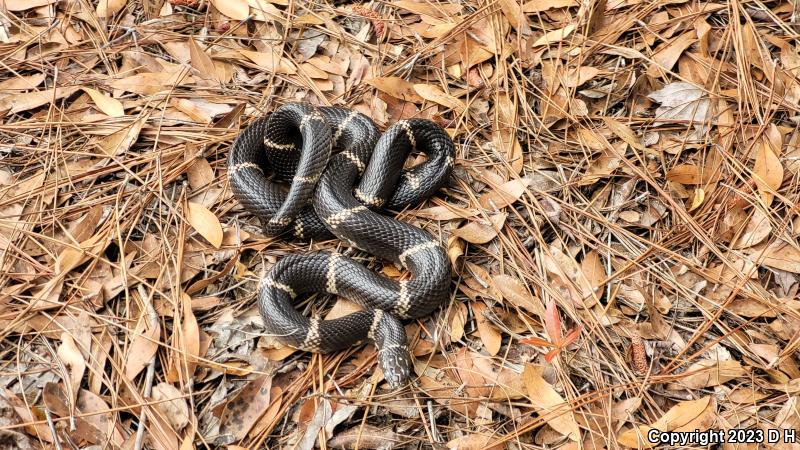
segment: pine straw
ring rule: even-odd
[[[337,447],[427,447],[433,440],[453,448],[618,448],[635,445],[648,429],[798,428],[798,349],[800,345],[798,213],[798,13],[789,2],[685,2],[530,0],[521,5],[513,2],[323,4],[300,2],[225,1],[144,1],[62,2],[7,0],[0,10],[0,115],[0,326],[0,442],[13,448],[172,448]],[[251,120],[288,101],[346,105],[371,115],[382,128],[404,117],[429,117],[447,128],[457,145],[457,170],[448,186],[419,208],[398,215],[446,242],[453,265],[452,299],[433,315],[407,325],[419,378],[399,395],[386,390],[371,344],[328,356],[292,352],[264,334],[254,302],[258,280],[281,256],[321,249],[338,249],[391,277],[403,276],[393,267],[335,241],[306,243],[262,236],[257,220],[231,197],[224,162],[234,135]],[[297,306],[306,314],[342,314],[353,307],[342,299],[314,296]]]

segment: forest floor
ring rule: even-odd
[[[507,0],[446,2],[403,0],[358,4],[279,0],[0,0],[0,449],[354,448],[563,449],[649,448],[649,432],[724,430],[724,449],[759,449],[730,439],[765,440],[777,430],[780,440],[760,448],[800,449],[780,431],[800,429],[800,148],[800,10],[790,1]],[[382,129],[403,118],[426,117],[443,126],[456,142],[456,166],[448,185],[422,205],[396,217],[428,231],[446,246],[453,272],[450,300],[432,315],[406,324],[415,363],[414,383],[398,393],[388,390],[370,343],[327,356],[297,351],[264,334],[255,300],[259,279],[284,255],[339,248],[388,278],[404,276],[395,266],[334,240],[312,243],[264,235],[257,219],[232,196],[225,162],[234,136],[253,120],[290,101],[351,107],[370,116]],[[338,317],[357,308],[344,298],[316,296],[298,306],[307,315]]]

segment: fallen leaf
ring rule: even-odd
[[[517,0],[499,0],[498,2],[504,15],[513,28],[523,35],[529,35],[531,31],[527,18]]]
[[[482,195],[479,200],[479,204],[484,208],[489,209],[501,209],[514,203],[518,200],[527,189],[531,182],[531,178],[522,178],[512,180],[498,186],[487,193]]]
[[[688,367],[684,374],[676,377],[676,383],[668,388],[675,390],[698,389],[720,385],[728,381],[747,376],[747,372],[737,360],[728,360],[706,359],[695,363]]]
[[[442,18],[446,18],[457,15],[463,10],[463,6],[459,4],[449,3],[442,3],[420,2],[408,0],[397,0],[399,1],[392,2],[391,5],[418,14],[433,17]]]
[[[476,301],[471,304],[474,316],[476,320],[478,331],[481,341],[489,354],[493,356],[497,355],[500,349],[502,342],[502,336],[499,330],[495,327],[493,323],[488,320],[485,315],[488,309],[484,302]]]
[[[279,50],[274,50],[270,52],[260,52],[240,49],[238,52],[257,65],[261,68],[273,73],[284,74],[294,74],[298,71],[295,66],[288,59],[282,58],[281,54]]]
[[[91,88],[82,88],[92,99],[98,108],[105,114],[111,117],[121,117],[125,115],[123,106],[120,101]]]
[[[741,233],[736,241],[730,246],[735,249],[741,249],[755,246],[762,242],[765,238],[771,234],[773,229],[769,216],[765,214],[759,206],[755,206],[745,228]]]
[[[207,79],[217,80],[217,69],[211,57],[197,43],[193,38],[188,39],[188,44],[190,52],[190,57],[191,65]]]
[[[459,115],[463,114],[466,109],[466,105],[460,100],[451,95],[446,93],[438,87],[430,84],[415,84],[414,89],[423,99],[428,100],[454,110]]]
[[[658,73],[657,67],[659,66],[666,71],[670,71],[683,53],[692,43],[696,42],[696,32],[693,30],[687,32],[656,48],[655,52],[652,57],[653,61],[657,64],[652,66],[648,71],[648,75],[655,77]]]
[[[648,97],[661,104],[656,110],[656,118],[662,120],[700,123],[704,123],[710,116],[710,101],[705,92],[698,87],[692,84],[684,82],[675,82],[665,85],[662,89],[649,93]]]
[[[96,11],[97,16],[101,18],[108,18],[113,15],[120,11],[126,6],[127,0],[98,0]]]
[[[580,437],[580,430],[573,414],[571,407],[551,385],[545,381],[532,365],[526,363],[522,376],[526,388],[528,393],[528,399],[536,410],[550,426],[562,435],[574,441],[578,441]]]
[[[76,398],[86,367],[86,362],[81,352],[70,334],[64,331],[61,335],[61,343],[56,351],[59,358],[69,371],[69,378],[65,381],[70,390],[70,394],[72,398]]]
[[[249,16],[250,8],[247,0],[211,0],[211,4],[224,15],[232,19],[239,21],[246,20]]]
[[[142,314],[127,352],[125,360],[125,375],[128,380],[132,380],[139,374],[155,355],[158,349],[158,345],[160,332],[160,327],[157,321],[151,326],[147,323],[148,319],[146,314]]]
[[[489,242],[494,239],[502,228],[508,215],[504,212],[494,214],[489,217],[489,221],[479,218],[472,220],[468,223],[452,232],[452,236],[458,237],[470,243],[477,244],[484,244]]]
[[[14,12],[22,11],[48,5],[56,2],[59,0],[3,0],[3,6],[7,11]]]
[[[149,113],[145,113],[132,121],[129,125],[102,138],[98,143],[99,146],[106,155],[111,156],[118,156],[128,151],[138,138],[141,131],[149,117]]]
[[[154,406],[167,420],[175,431],[180,431],[188,425],[190,419],[188,406],[186,400],[179,390],[170,383],[161,382],[152,387],[152,399],[154,402]]]
[[[647,434],[652,429],[663,431],[694,431],[695,429],[706,430],[713,424],[716,416],[716,403],[710,395],[696,400],[681,402],[671,408],[660,418],[649,426],[642,425],[624,432],[617,437],[618,444],[634,448],[653,448],[657,445],[648,441]]]
[[[222,227],[216,215],[204,206],[200,204],[191,202],[187,202],[187,209],[186,213],[187,219],[194,229],[216,248],[220,248],[222,243],[223,235]]]
[[[528,292],[524,285],[515,278],[504,274],[499,274],[492,277],[494,283],[503,295],[503,298],[516,307],[524,309],[535,314],[540,317],[544,317],[544,307],[540,299],[536,298],[530,294]]]
[[[771,205],[775,193],[781,185],[784,177],[784,169],[778,156],[781,148],[781,138],[774,124],[770,124],[770,128],[758,142],[756,149],[756,158],[753,170],[754,180],[764,202],[766,206]],[[777,135],[776,142],[770,142],[769,134],[770,130]]]
[[[562,28],[545,33],[542,37],[541,35],[532,45],[532,47],[536,47],[540,46],[547,45],[554,43],[559,42],[567,38],[575,29],[577,25],[575,24],[570,24]]]
[[[416,92],[414,84],[411,83],[399,77],[375,77],[367,81],[377,89],[399,99],[416,103],[421,103],[425,100]]]
[[[79,88],[75,87],[60,87],[41,91],[11,95],[4,97],[0,97],[0,111],[8,110],[9,114],[14,114],[36,108],[71,95],[76,92]]]
[[[722,175],[719,171],[719,167],[698,166],[693,164],[679,164],[668,171],[666,175],[666,180],[682,184],[697,185],[713,183],[719,181]]]

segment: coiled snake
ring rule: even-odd
[[[305,104],[293,103],[279,107],[270,116],[255,121],[236,138],[228,157],[228,175],[234,194],[244,207],[259,217],[266,232],[273,235],[288,231],[301,238],[322,239],[333,235],[355,247],[402,266],[410,271],[412,279],[394,280],[379,275],[339,253],[321,252],[283,257],[260,283],[258,303],[267,331],[285,344],[307,351],[334,352],[366,339],[374,341],[378,350],[378,361],[391,388],[401,387],[410,379],[411,362],[402,320],[428,315],[447,298],[450,279],[450,267],[445,249],[428,232],[375,212],[383,208],[398,210],[420,203],[447,182],[453,166],[454,146],[448,135],[434,122],[416,119],[400,121],[380,135],[373,121],[361,113],[338,107],[315,107]],[[299,293],[335,293],[361,304],[366,309],[334,320],[309,319],[294,309],[293,300]],[[408,170],[403,169],[404,162],[413,149],[425,153],[427,160]],[[269,167],[275,178],[291,182],[287,193],[264,175]]]

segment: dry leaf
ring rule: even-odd
[[[540,317],[544,317],[544,307],[540,299],[536,298],[529,294],[525,286],[516,279],[508,275],[500,274],[492,276],[495,286],[499,289],[503,296],[503,298],[516,307],[524,309],[535,314]]]
[[[534,408],[546,421],[550,426],[562,435],[574,441],[578,441],[580,437],[580,430],[573,414],[571,407],[551,385],[545,381],[532,365],[526,363],[522,376],[526,388],[529,395],[528,398]]]
[[[467,224],[453,231],[452,236],[458,237],[470,243],[477,244],[484,244],[489,242],[494,239],[502,228],[507,217],[507,213],[497,213],[489,217],[489,221],[479,218],[471,221]]]
[[[120,11],[126,6],[127,0],[98,0],[96,11],[97,16],[101,18],[108,18],[113,15]]]
[[[509,181],[503,184],[498,186],[487,193],[482,195],[479,200],[479,204],[484,208],[489,209],[501,209],[514,203],[518,200],[527,189],[531,182],[531,178],[522,178]]]
[[[59,358],[69,371],[69,377],[67,385],[70,389],[70,394],[75,398],[80,387],[81,382],[86,367],[86,363],[82,354],[72,337],[69,333],[65,332],[61,334],[61,344],[56,351]]]
[[[681,402],[674,406],[658,420],[649,426],[642,425],[637,428],[628,430],[620,434],[617,438],[618,443],[625,446],[635,448],[654,448],[656,443],[650,443],[646,436],[651,429],[656,429],[662,431],[682,431],[707,430],[713,423],[716,417],[716,403],[711,396],[707,396],[697,400]]]
[[[154,402],[154,407],[161,412],[162,416],[165,417],[175,431],[180,431],[188,425],[190,419],[188,406],[186,400],[179,390],[171,384],[162,382],[152,387],[152,398]]]
[[[406,101],[417,103],[421,103],[425,100],[416,92],[414,84],[411,83],[399,77],[375,77],[368,81],[372,85],[379,90],[384,92],[396,98]]]
[[[238,50],[238,52],[256,64],[261,68],[273,73],[284,74],[295,74],[297,71],[295,66],[288,59],[282,58],[281,54],[279,50],[274,50],[271,52],[261,52],[246,50]]]
[[[484,302],[472,302],[471,305],[477,325],[479,335],[484,346],[489,354],[493,356],[497,355],[500,349],[502,342],[502,335],[492,323],[486,318],[485,313],[488,309]]]
[[[216,248],[220,248],[222,243],[223,235],[222,227],[216,215],[201,204],[191,202],[187,202],[187,207],[186,215],[187,220],[197,232]]]
[[[111,117],[121,117],[125,115],[123,106],[121,102],[94,89],[88,88],[82,88],[92,99],[98,108],[105,114]]]
[[[577,25],[575,24],[569,24],[563,28],[551,31],[546,33],[542,36],[537,39],[532,45],[532,47],[535,47],[552,44],[563,40],[567,38],[575,29]]]
[[[391,3],[394,6],[418,14],[432,17],[443,18],[450,17],[456,15],[462,11],[463,6],[459,4],[449,3],[418,2],[409,0],[399,0]]]
[[[78,87],[61,87],[35,92],[11,95],[4,97],[0,97],[0,111],[7,111],[11,114],[14,114],[36,108],[71,95],[77,91]]]
[[[692,84],[684,82],[675,82],[665,85],[662,89],[649,93],[648,97],[661,104],[656,111],[656,118],[662,120],[670,121],[704,123],[710,116],[710,101],[705,92],[698,87]]]
[[[197,43],[194,39],[189,39],[188,42],[191,58],[191,65],[207,79],[217,79],[217,70],[215,65],[211,58]]]
[[[718,167],[711,167],[699,166],[691,164],[681,164],[674,167],[667,172],[666,177],[668,181],[684,184],[695,185],[714,183],[720,180],[721,174]]]
[[[444,92],[439,87],[428,84],[415,84],[414,89],[419,96],[426,100],[442,105],[455,111],[459,115],[463,114],[466,109],[466,105],[460,100],[451,95]]]
[[[224,15],[232,19],[239,21],[245,21],[249,16],[250,8],[247,0],[211,0],[211,4]]]
[[[9,12],[15,12],[22,11],[48,5],[56,2],[59,0],[3,0],[2,6]]]
[[[770,139],[766,136],[759,140],[756,150],[756,158],[753,173],[754,180],[764,202],[766,206],[771,205],[774,194],[782,184],[784,173],[784,169],[778,156],[780,151],[781,143],[780,136],[774,124],[771,124],[772,132],[778,136],[771,142],[767,140]]]
[[[144,368],[155,355],[158,349],[158,345],[160,332],[160,327],[157,321],[152,326],[147,323],[149,319],[143,314],[136,329],[126,355],[125,366],[125,375],[128,380],[133,380]]]
[[[128,151],[132,145],[136,142],[143,127],[149,118],[149,114],[143,114],[134,120],[127,126],[101,139],[98,144],[104,153],[110,156],[118,156]]]

